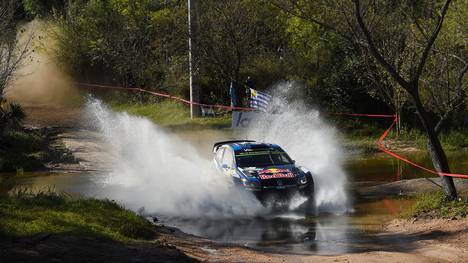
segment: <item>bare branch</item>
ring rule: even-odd
[[[1,3],[0,8],[0,102],[4,101],[4,94],[9,81],[14,75],[21,63],[28,55],[31,42],[33,38],[33,33],[22,43],[20,43],[23,47],[16,49],[19,44],[17,38],[16,25],[13,14],[18,7],[18,3],[15,1],[6,1]]]
[[[354,42],[353,38],[340,31],[335,27],[334,26],[314,18],[310,16],[307,16],[302,12],[299,13],[294,11],[294,8],[287,8],[282,6],[278,4],[273,1],[268,2],[274,7],[288,14],[299,18],[306,21],[311,22],[325,29],[333,32],[345,39],[349,41]],[[293,6],[297,7],[297,2],[293,1],[292,2]],[[301,10],[301,8],[296,8],[297,10]]]
[[[438,20],[436,27],[431,35],[421,56],[421,59],[418,66],[416,71],[411,81],[416,85],[421,75],[425,65],[430,52],[434,43],[437,38],[440,31],[442,27],[446,13],[450,4],[452,0],[446,0],[441,10],[441,14]]]
[[[389,73],[401,86],[409,92],[411,92],[412,87],[410,85],[396,70],[382,55],[377,48],[374,42],[370,32],[363,20],[361,12],[360,1],[358,0],[353,0],[355,7],[355,12],[356,18],[361,29],[365,37],[369,49],[371,53],[376,59]]]
[[[444,123],[451,113],[461,106],[464,105],[465,93],[464,93],[462,88],[463,82],[463,78],[466,73],[468,70],[468,64],[465,64],[464,68],[461,70],[458,76],[457,81],[457,95],[456,97],[450,104],[447,111],[445,113],[439,120],[434,129],[436,133],[436,134],[440,133],[441,128]]]

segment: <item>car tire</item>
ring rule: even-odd
[[[303,206],[303,210],[305,215],[314,215],[316,208],[315,210],[314,185],[314,181],[312,175],[309,174],[308,177],[310,181],[309,182],[308,186],[304,189],[303,194],[307,199]]]

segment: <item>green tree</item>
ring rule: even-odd
[[[78,76],[90,80],[112,82],[127,86],[154,87],[163,87],[170,74],[171,68],[174,64],[180,64],[180,52],[185,50],[185,31],[184,25],[179,18],[183,9],[177,2],[141,0],[136,1],[124,0],[108,0],[102,1],[92,0],[85,3],[76,3],[70,7],[68,16],[58,18],[62,26],[57,38],[60,52],[59,59],[64,65],[68,65],[73,73]],[[103,73],[107,77],[96,76],[95,72]]]
[[[212,91],[216,93],[218,98],[226,98],[229,82],[233,80],[239,83],[243,82],[247,77],[252,75],[259,86],[267,86],[263,80],[273,75],[265,76],[270,70],[278,72],[280,61],[277,51],[280,46],[270,27],[272,23],[265,18],[273,11],[258,5],[257,1],[241,0],[217,1],[212,0],[208,1],[200,1],[197,7],[197,30],[195,36],[200,69],[201,78],[208,82],[202,87],[206,90],[211,85],[217,87]],[[263,76],[256,74],[262,72]]]
[[[5,131],[10,128],[13,128],[19,125],[24,117],[24,113],[18,104],[6,102],[5,92],[12,78],[14,77],[17,70],[23,60],[27,55],[29,51],[29,44],[33,36],[26,36],[26,42],[21,44],[23,46],[18,45],[17,34],[16,30],[18,22],[16,15],[20,5],[18,1],[14,0],[8,0],[0,2],[0,139]]]
[[[418,115],[428,139],[428,150],[431,155],[433,164],[437,171],[443,173],[450,173],[447,158],[438,138],[438,126],[431,118],[429,108],[424,102],[424,93],[428,90],[422,81],[428,69],[428,61],[435,59],[434,52],[434,45],[440,33],[452,0],[424,2],[420,1],[361,1],[357,0],[347,1],[331,1],[323,0],[314,2],[292,1],[273,1],[273,4],[286,12],[334,33],[351,44],[363,50],[372,57],[377,67],[372,67],[390,76],[392,80],[405,90],[417,109]],[[447,176],[441,176],[447,197],[453,198],[457,196],[452,178]],[[455,92],[463,97],[463,93]],[[442,117],[439,121],[443,121]]]
[[[45,17],[52,13],[56,11],[57,12],[64,13],[64,12],[69,1],[63,0],[22,0],[23,7],[28,14],[33,17],[37,16],[44,17]]]

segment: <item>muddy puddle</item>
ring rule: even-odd
[[[304,215],[287,212],[278,212],[265,214],[257,217],[243,218],[224,218],[220,219],[208,218],[191,218],[169,217],[162,215],[152,215],[158,217],[158,223],[178,228],[185,233],[209,239],[213,241],[225,244],[243,246],[258,250],[280,253],[335,255],[351,252],[367,251],[371,249],[378,249],[382,246],[389,245],[375,237],[376,233],[381,232],[383,223],[395,217],[404,207],[408,206],[411,201],[404,199],[385,199],[383,200],[355,200],[352,212],[341,214],[324,214],[306,217]],[[49,173],[26,173],[21,176],[3,177],[1,191],[9,191],[23,189],[34,191],[63,191],[73,195],[78,195],[101,198],[106,196],[98,182],[105,179],[105,175],[99,175],[88,173],[71,173],[65,174]]]
[[[402,209],[411,204],[411,200],[403,199],[360,200],[354,200],[352,211],[344,214],[322,214],[306,217],[302,215],[284,211],[266,214],[257,217],[243,218],[191,218],[169,217],[162,215],[151,215],[158,218],[158,223],[178,228],[185,233],[201,237],[227,245],[237,245],[268,252],[281,253],[306,254],[335,255],[353,252],[361,252],[381,249],[390,245],[395,246],[397,242],[389,242],[380,238],[376,234],[382,231],[383,224],[396,217]],[[105,179],[105,175],[99,175],[88,173],[59,174],[53,173],[27,173],[19,177],[3,177],[1,191],[24,189],[35,191],[63,191],[73,195],[79,195],[99,198],[104,197],[103,190],[98,182]]]
[[[351,181],[360,181],[390,182],[408,179],[422,178],[429,177],[433,177],[433,175],[412,166],[394,158],[384,153],[371,154],[373,155],[363,156],[358,155],[349,157],[346,163],[346,167]],[[450,167],[453,172],[464,174],[468,174],[468,151],[460,151],[458,152],[447,152]],[[423,152],[407,152],[401,154],[410,160],[425,167],[432,168],[432,163],[427,153]]]
[[[254,218],[192,219],[159,217],[165,224],[176,227],[186,233],[205,238],[224,244],[243,246],[262,251],[274,253],[309,254],[324,255],[338,255],[353,252],[363,252],[381,249],[385,247],[398,245],[394,242],[390,242],[379,237],[378,233],[382,231],[383,223],[396,217],[403,208],[409,205],[413,201],[402,199],[388,199],[378,201],[354,204],[354,212],[343,214],[324,214],[306,217],[300,214],[286,213],[269,214]]]

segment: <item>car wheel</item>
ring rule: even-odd
[[[303,210],[306,215],[314,215],[315,213],[315,208],[314,189],[314,182],[312,177],[310,174],[309,178],[310,182],[306,188],[304,189],[303,194],[307,199],[303,206]]]

